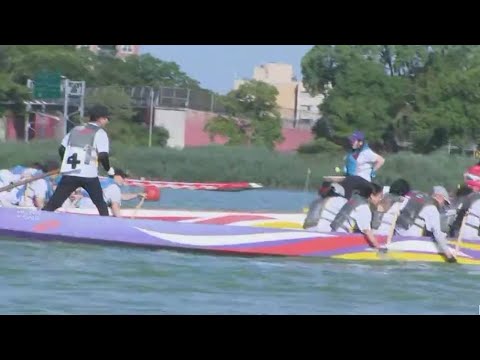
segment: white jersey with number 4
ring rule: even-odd
[[[62,141],[62,145],[66,148],[65,152],[60,170],[62,174],[87,178],[94,178],[98,176],[98,154],[102,152],[109,152],[109,140],[106,131],[94,123],[88,123],[87,125],[77,126],[68,133]]]

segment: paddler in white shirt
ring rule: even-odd
[[[127,201],[140,197],[145,197],[145,193],[122,193],[121,189],[124,185],[124,181],[128,176],[122,169],[115,168],[115,173],[114,175],[100,181],[101,186],[103,191],[104,199],[107,204],[112,210],[113,216],[117,217],[121,217],[121,206],[122,200]],[[84,191],[83,196],[77,203],[78,208],[96,208],[92,201]]]
[[[457,262],[447,243],[447,234],[441,230],[441,209],[446,203],[450,204],[450,197],[446,189],[442,186],[434,186],[432,195],[430,196],[421,192],[409,192],[409,199],[398,217],[395,230],[399,235],[404,236],[420,237],[427,236],[435,240],[441,251],[446,257],[449,262]]]
[[[330,224],[343,206],[348,201],[344,196],[344,190],[342,186],[336,183],[324,183],[319,192],[320,197],[311,204],[303,226],[306,229],[310,231],[327,232],[331,232]]]
[[[4,191],[0,192],[0,207],[14,207],[17,201],[16,196],[17,189],[14,188],[8,191]],[[0,172],[0,188],[10,185],[15,182],[17,178],[12,173],[9,169],[2,169]]]
[[[373,210],[373,216],[372,227],[376,235],[389,235],[395,226],[396,220],[400,212],[406,204],[408,200],[407,195],[411,190],[409,183],[404,179],[397,179],[387,188],[382,200],[379,204],[377,210]]]
[[[461,224],[465,216],[467,216],[462,233],[462,239],[466,239],[476,241],[480,241],[480,186],[470,186],[471,193],[464,197],[458,205],[457,212],[457,216],[452,227],[454,227],[454,235],[458,237],[460,230]]]
[[[363,233],[367,238],[371,245],[377,249],[382,251],[386,249],[378,243],[371,226],[373,213],[370,206],[376,208],[383,197],[383,191],[382,187],[372,182],[368,188],[362,189],[362,192],[355,192],[345,205],[341,209],[331,224],[331,231],[335,232],[358,233]]]

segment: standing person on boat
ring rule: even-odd
[[[344,197],[344,190],[342,186],[336,183],[325,182],[319,190],[319,198],[314,201],[310,204],[309,210],[303,225],[303,228],[309,230],[323,232],[330,232],[331,230],[330,225],[333,220],[342,207],[347,201]]]
[[[363,132],[356,130],[348,138],[351,148],[350,152],[346,155],[345,170],[346,176],[359,176],[369,182],[376,176],[376,172],[384,165],[385,161],[383,157],[371,150],[366,140]]]
[[[107,171],[109,175],[114,175],[115,171],[110,165],[109,156],[109,139],[104,127],[108,124],[110,114],[107,108],[101,105],[96,105],[90,111],[90,122],[86,125],[80,125],[71,130],[63,139],[59,148],[59,152],[62,162],[60,172],[62,176],[60,181],[53,195],[43,210],[48,211],[54,211],[62,206],[65,201],[76,189],[80,187],[86,190],[96,207],[101,216],[109,216],[108,207],[104,199],[102,190],[98,176],[98,163],[102,164],[103,168]]]
[[[455,257],[448,246],[447,241],[447,234],[441,228],[441,211],[444,206],[451,203],[449,194],[443,186],[434,186],[433,191],[431,196],[421,192],[410,192],[408,201],[401,211],[397,221],[396,232],[401,236],[406,236],[421,237],[426,236],[431,237],[435,240],[439,247],[441,252],[446,255],[448,262],[456,262]]]
[[[331,231],[335,232],[358,233],[362,233],[365,235],[372,246],[379,250],[384,250],[385,248],[379,244],[374,234],[371,226],[372,222],[372,213],[371,206],[376,209],[383,196],[383,191],[382,187],[375,183],[371,183],[368,190],[363,193],[354,192],[350,200],[347,201],[341,209],[331,224]]]
[[[348,138],[351,148],[345,159],[344,171],[346,179],[341,183],[345,190],[345,196],[349,199],[354,189],[364,188],[368,189],[368,185],[376,175],[376,172],[385,164],[385,159],[370,148],[366,140],[363,132],[356,130]]]
[[[129,176],[122,170],[116,168],[114,176],[111,176],[105,179],[100,182],[102,187],[104,199],[109,207],[112,209],[113,216],[117,217],[121,217],[121,204],[122,200],[127,201],[140,197],[145,197],[146,193],[122,193],[121,189],[124,184],[124,180]],[[95,206],[92,201],[85,192],[82,198],[78,201],[77,206],[79,208],[91,208]]]

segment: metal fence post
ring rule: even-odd
[[[153,104],[154,100],[154,94],[153,87],[150,87],[150,111],[149,134],[149,138],[148,147],[151,147],[152,145],[152,135],[153,131],[154,113],[154,108]]]

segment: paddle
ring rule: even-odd
[[[20,186],[27,184],[31,182],[51,176],[59,174],[60,170],[61,169],[56,169],[49,172],[40,174],[32,177],[30,178],[24,179],[15,183],[0,188],[0,192],[7,191],[8,191],[17,187]]]
[[[131,216],[131,219],[134,219],[135,218],[138,211],[142,206],[146,198],[146,196],[142,196],[142,197],[141,201],[137,205],[134,210]]]
[[[463,239],[463,235],[464,229],[466,225],[466,222],[469,212],[467,211],[464,216],[462,221],[458,236],[455,249],[456,254],[458,257],[458,253]]]

